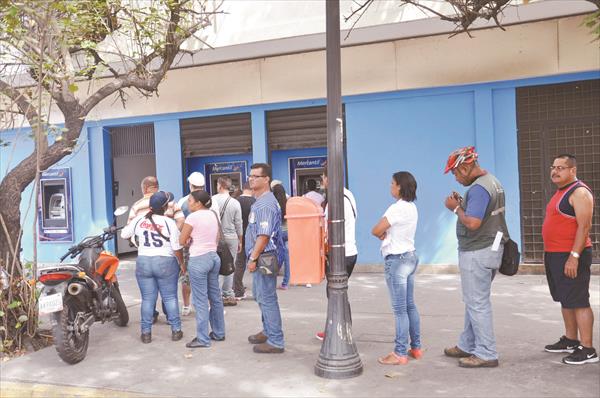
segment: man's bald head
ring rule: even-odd
[[[154,176],[147,176],[142,180],[141,185],[141,189],[143,194],[145,195],[149,193],[153,193],[158,191],[159,187],[158,181],[156,177]]]

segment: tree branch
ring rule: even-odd
[[[0,93],[12,100],[16,104],[18,108],[26,118],[31,126],[38,122],[39,116],[34,105],[31,103],[31,99],[22,92],[16,89],[9,84],[2,80],[0,80]]]

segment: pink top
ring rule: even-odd
[[[216,252],[217,248],[217,238],[219,230],[219,227],[216,214],[209,210],[198,210],[188,215],[184,222],[192,227],[191,237],[192,241],[189,250],[191,257],[198,256],[211,252]]]

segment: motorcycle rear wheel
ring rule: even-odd
[[[116,303],[116,307],[118,316],[113,320],[117,326],[123,327],[127,326],[129,319],[128,311],[120,292],[119,287],[116,282],[112,287],[111,294]]]
[[[74,331],[76,327],[75,320],[78,312],[86,312],[85,305],[75,297],[67,295],[63,304],[63,310],[55,314],[56,324],[53,328],[54,344],[60,358],[68,364],[75,364],[83,360],[87,353],[89,338],[89,329],[85,332],[78,335]]]

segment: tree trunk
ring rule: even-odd
[[[19,262],[21,243],[19,239],[19,232],[21,228],[21,215],[20,208],[22,197],[22,192],[35,180],[36,172],[36,153],[35,151],[16,166],[5,176],[0,184],[0,214],[8,232],[8,238],[0,221],[0,263],[5,262],[8,254],[9,262],[5,268],[10,272],[14,252]],[[84,122],[84,118],[67,117],[65,126],[68,130],[64,135],[63,139],[49,146],[42,156],[40,162],[40,169],[44,171],[71,153],[80,135]],[[34,208],[33,202],[29,215],[33,217],[34,212],[38,210]],[[13,272],[19,272],[20,267],[15,267]],[[18,240],[20,242],[15,249]]]

